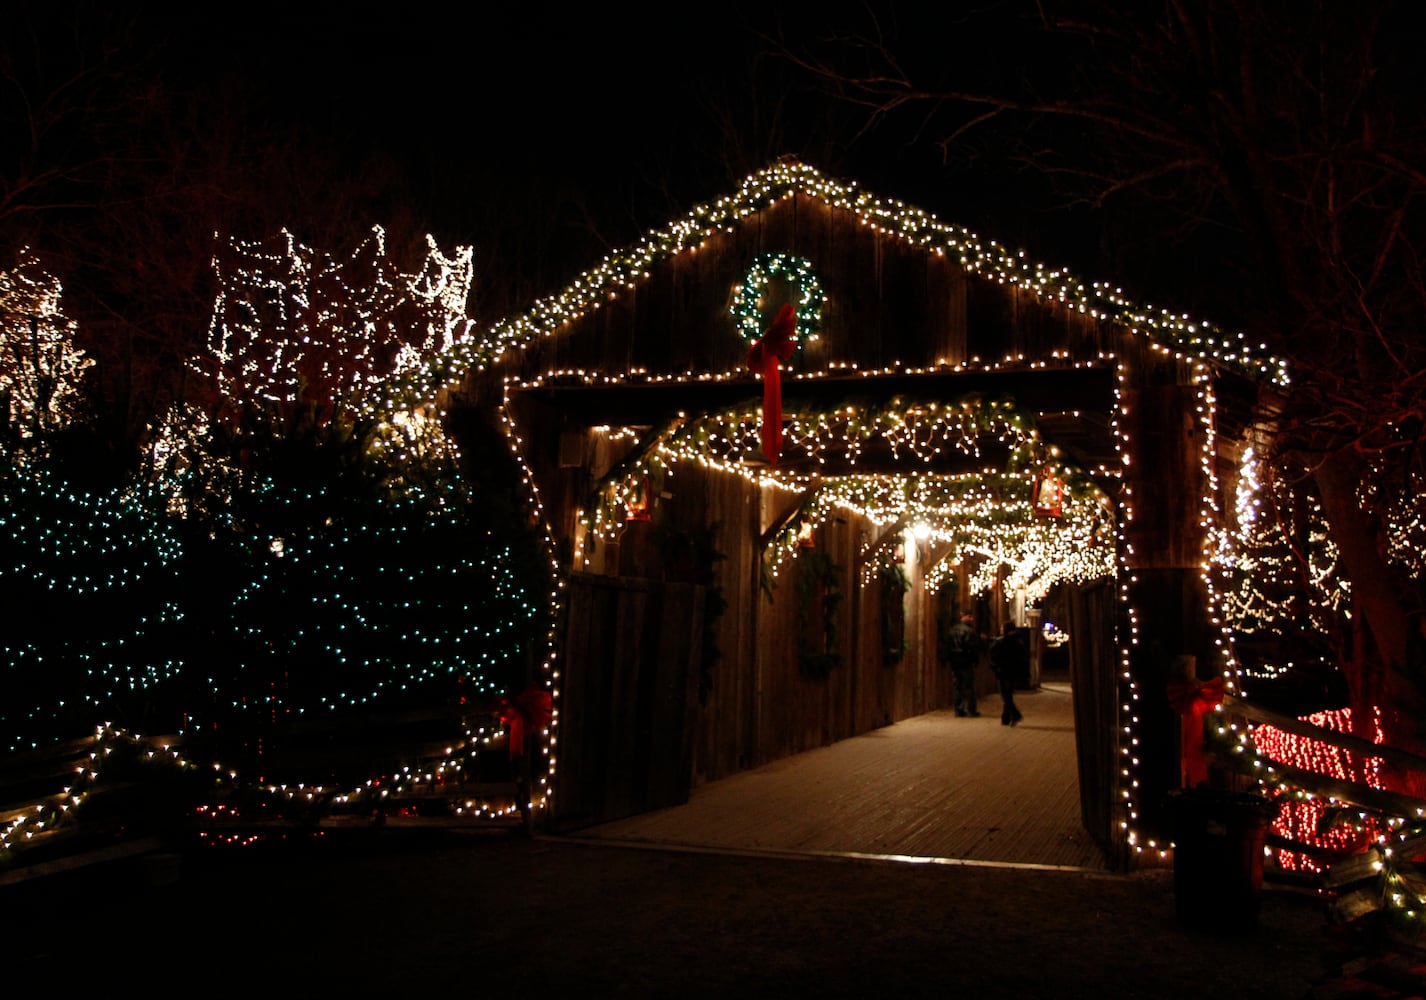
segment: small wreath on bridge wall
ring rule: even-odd
[[[761,338],[767,325],[765,316],[776,303],[764,302],[766,288],[774,278],[780,278],[796,288],[796,295],[792,303],[795,309],[797,337],[814,341],[820,332],[825,296],[808,260],[783,253],[769,253],[758,256],[747,272],[741,285],[734,291],[729,310],[735,321],[739,332],[749,343],[755,343]]]
[[[883,662],[887,666],[894,666],[904,659],[907,647],[905,632],[905,597],[910,585],[909,580],[902,566],[890,557],[882,557],[878,569],[880,588]]]
[[[842,568],[825,553],[814,549],[802,549],[798,557],[798,604],[797,608],[799,669],[808,677],[824,680],[843,660],[838,648],[837,613],[842,600],[841,579]],[[814,611],[820,611],[821,622],[813,623]]]

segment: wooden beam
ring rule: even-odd
[[[1117,444],[1110,429],[1117,410],[1114,370],[1106,367],[1045,368],[986,371],[943,371],[793,378],[783,383],[784,410],[789,414],[803,408],[823,412],[835,407],[872,401],[939,402],[968,398],[1012,399],[1019,408],[1045,422],[1040,434],[1046,442],[1059,445],[1070,460],[1088,471],[1102,464],[1117,465]],[[528,397],[555,408],[569,419],[585,426],[651,427],[678,418],[696,419],[701,415],[757,405],[763,396],[760,382],[752,376],[727,380],[671,379],[645,383],[589,384],[581,382],[551,383],[511,388],[511,399]]]
[[[815,486],[803,492],[799,497],[789,508],[776,518],[772,524],[758,537],[757,544],[759,551],[765,550],[772,541],[802,510],[815,494],[819,488]]]
[[[956,550],[955,545],[949,545],[946,551],[938,556],[927,559],[927,564],[923,572],[923,578],[929,576],[940,564],[948,559]],[[928,555],[931,549],[928,546]]]
[[[609,484],[617,482],[626,476],[630,470],[663,440],[683,423],[683,418],[675,417],[646,431],[622,460],[609,470],[594,486],[585,505],[586,510],[593,510],[599,505],[599,498]]]
[[[1341,860],[1322,875],[1320,882],[1324,888],[1338,888],[1365,880],[1380,878],[1379,862],[1383,859],[1378,849],[1373,849]],[[1393,854],[1402,859],[1408,859],[1419,855],[1426,846],[1426,836],[1418,836],[1388,845]]]
[[[1331,777],[1272,760],[1265,767],[1270,768],[1277,780],[1323,799],[1329,798],[1390,816],[1419,818],[1426,815],[1426,801],[1359,783]],[[1218,759],[1234,770],[1264,780],[1263,768],[1252,767],[1245,761],[1234,756]]]
[[[877,551],[884,547],[902,531],[909,520],[909,515],[903,514],[874,542],[867,546],[865,550],[857,554],[856,561],[856,570],[859,572]]]
[[[974,395],[1012,399],[1025,411],[1036,413],[1100,413],[1111,419],[1115,412],[1115,373],[1110,367],[1067,367],[976,371],[946,371],[818,376],[783,381],[783,404],[789,411],[803,405],[824,408],[849,401],[897,398],[943,402]],[[752,375],[740,379],[710,380],[688,378],[642,383],[627,382],[594,384],[575,382],[512,387],[512,393],[540,398],[587,425],[648,426],[678,414],[707,413],[761,402],[762,386]]]

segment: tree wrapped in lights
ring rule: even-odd
[[[268,243],[230,239],[215,262],[220,287],[210,324],[208,350],[190,365],[198,377],[189,401],[168,413],[151,454],[156,478],[177,489],[171,503],[180,510],[197,503],[215,517],[240,477],[238,467],[254,464],[255,452],[288,443],[324,441],[371,471],[364,459],[368,451],[384,454],[383,467],[400,478],[422,476],[427,486],[455,483],[454,456],[432,400],[415,394],[410,375],[469,332],[465,309],[472,279],[472,252],[465,246],[446,256],[429,237],[426,258],[414,272],[404,273],[386,252],[384,231],[377,227],[346,259],[303,245],[287,230]],[[279,457],[269,452],[263,459],[269,464]]]
[[[1244,455],[1232,517],[1219,535],[1215,557],[1221,581],[1221,610],[1245,675],[1243,685],[1247,696],[1299,715],[1342,707],[1347,696],[1339,664],[1351,658],[1351,591],[1339,568],[1338,554],[1320,510],[1303,483],[1286,483],[1280,468],[1262,463],[1251,449]]]
[[[209,352],[193,366],[207,380],[204,404],[177,411],[154,454],[155,482],[186,526],[186,589],[197,630],[212,638],[205,666],[212,681],[201,720],[242,719],[265,726],[491,695],[522,682],[537,613],[527,596],[520,532],[494,520],[476,485],[462,477],[439,411],[402,377],[467,333],[464,311],[471,278],[469,249],[445,257],[432,242],[421,268],[405,274],[387,256],[380,229],[344,260],[303,246],[285,231],[272,246],[233,240],[218,263],[222,287],[214,307]]]
[[[179,720],[161,706],[173,703],[188,661],[183,593],[178,571],[183,549],[170,524],[134,495],[90,492],[75,486],[46,462],[26,462],[0,464],[0,600],[6,609],[6,628],[0,642],[0,750],[13,751],[47,747],[57,740],[78,737],[105,719],[145,727],[176,727]]]
[[[428,236],[427,256],[415,273],[405,273],[387,256],[384,233],[378,226],[345,260],[304,245],[285,230],[271,243],[231,240],[216,260],[220,288],[211,323],[208,353],[194,365],[213,381],[216,415],[226,423],[239,423],[259,413],[283,433],[308,420],[323,424],[392,415],[403,400],[393,399],[388,385],[402,385],[407,374],[467,334],[466,303],[473,275],[471,249],[463,246],[447,257]]]
[[[75,346],[76,325],[62,310],[60,284],[30,251],[21,251],[15,268],[0,272],[0,398],[6,403],[6,451],[0,475],[0,601],[7,610],[5,636],[0,642],[0,749],[11,751],[47,746],[56,739],[79,735],[106,717],[147,725],[182,671],[182,655],[176,643],[182,617],[175,570],[181,552],[168,524],[153,515],[137,492],[92,489],[75,481],[74,469],[56,458],[55,443],[77,427],[86,402],[84,376],[92,362]]]
[[[62,312],[60,280],[45,271],[39,259],[28,249],[22,249],[14,266],[0,272],[0,400],[4,401],[8,427],[21,438],[35,441],[61,429],[76,418],[84,401],[82,378],[93,362],[75,346],[76,324]]]

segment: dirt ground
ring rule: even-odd
[[[1298,891],[1264,888],[1257,925],[1238,935],[1186,928],[1175,919],[1171,872],[1163,868],[1128,875],[821,858],[778,858],[609,846],[512,834],[388,831],[144,858],[0,887],[0,910],[14,927],[0,936],[7,995],[29,995],[14,986],[180,988],[229,994],[257,988],[408,995],[418,990],[565,992],[597,997],[816,997],[1137,998],[1210,997],[1299,998],[1347,995],[1320,991],[1341,959],[1319,901]]]

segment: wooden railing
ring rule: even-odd
[[[1279,837],[1269,837],[1269,844],[1324,859],[1325,868],[1315,885],[1334,896],[1331,907],[1337,919],[1348,921],[1386,906],[1394,893],[1383,890],[1383,880],[1389,868],[1405,892],[1419,898],[1426,882],[1416,874],[1413,859],[1426,852],[1426,834],[1419,834],[1390,844],[1390,856],[1378,846],[1328,864],[1321,848]],[[1426,824],[1426,800],[1341,778],[1336,778],[1273,760],[1258,777],[1298,789],[1320,799],[1355,806],[1381,815],[1386,820],[1400,820],[1409,828]],[[1224,698],[1223,711],[1255,723],[1269,725],[1286,732],[1365,757],[1373,757],[1402,770],[1426,773],[1426,756],[1315,725],[1230,695]]]

